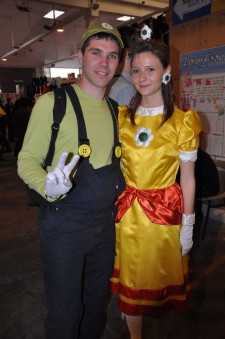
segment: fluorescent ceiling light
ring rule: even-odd
[[[118,18],[115,20],[123,21],[127,21],[135,19],[135,17],[125,16],[123,16]]]
[[[53,10],[51,11],[45,15],[43,16],[46,18],[53,19],[58,17],[65,13],[64,11],[59,11],[55,10],[53,11]]]

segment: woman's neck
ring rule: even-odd
[[[160,107],[160,106],[164,105],[163,97],[162,96],[158,97],[154,96],[142,96],[141,103],[140,101],[140,106],[147,108],[151,108]]]

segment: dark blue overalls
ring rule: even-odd
[[[112,164],[95,170],[89,162],[89,157],[83,158],[76,173],[73,188],[64,199],[39,207],[39,222],[41,246],[41,252],[48,312],[45,324],[46,339],[99,339],[103,334],[106,318],[106,311],[109,279],[112,274],[115,250],[115,229],[114,220],[115,210],[114,203],[117,197],[126,186],[120,170],[119,161],[113,150]],[[77,115],[78,127],[78,135],[80,143],[88,143],[85,124],[81,108],[75,105],[74,90],[70,85],[69,94]],[[111,111],[114,128],[114,148],[118,146],[116,118],[112,108],[108,102]]]

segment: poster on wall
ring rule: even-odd
[[[172,7],[172,13],[173,25],[179,24],[191,20],[198,18],[205,15],[209,15],[211,12],[211,0],[173,0]]]
[[[181,91],[182,109],[185,111],[191,108],[195,109],[200,115],[203,127],[202,140],[203,147],[210,155],[225,158],[225,120],[224,116],[225,108],[225,46],[218,47],[189,53],[181,54],[180,58],[181,80]]]

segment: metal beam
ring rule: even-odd
[[[74,13],[60,22],[53,26],[51,30],[47,31],[45,31],[37,35],[33,38],[27,41],[23,44],[18,47],[19,48],[13,48],[15,49],[11,50],[3,55],[1,55],[1,59],[4,58],[5,58],[10,55],[12,55],[27,47],[40,39],[41,39],[55,31],[61,26],[66,25],[74,21],[79,18],[85,14],[85,11],[81,11],[79,10],[75,13]]]
[[[112,0],[114,1],[108,0],[96,0],[99,5],[99,12],[113,13],[123,15],[139,17],[150,15],[156,11],[160,10],[164,10],[164,8],[168,6],[168,1],[158,1],[146,0],[144,5],[141,0]],[[50,3],[57,5],[66,5],[71,6],[77,8],[88,9],[92,8],[91,7],[92,0],[39,0],[39,2]]]
[[[141,19],[142,20],[151,16],[152,15],[161,13],[169,8],[168,0],[161,1],[153,0],[140,1],[142,0],[139,0],[76,0],[33,0],[40,3],[47,3],[49,4],[69,6],[75,9],[77,11],[70,15],[63,20],[59,23],[54,25],[51,30],[42,32],[27,41],[18,48],[14,48],[3,55],[1,55],[1,58],[4,58],[10,55],[12,55],[22,50],[30,45],[55,31],[59,26],[66,25],[76,20],[83,16],[86,20],[95,17],[92,13],[95,10],[91,7],[94,3],[100,5],[97,11],[121,15],[125,15],[130,16],[136,18],[131,22],[137,22]]]
[[[120,0],[119,2],[125,3],[128,4],[132,4],[138,6],[148,7],[152,8],[151,7],[159,9],[162,8],[169,6],[169,1],[167,0],[158,0],[160,1],[154,0],[147,0],[143,1],[139,0]],[[115,0],[114,2],[118,1],[119,0]]]

